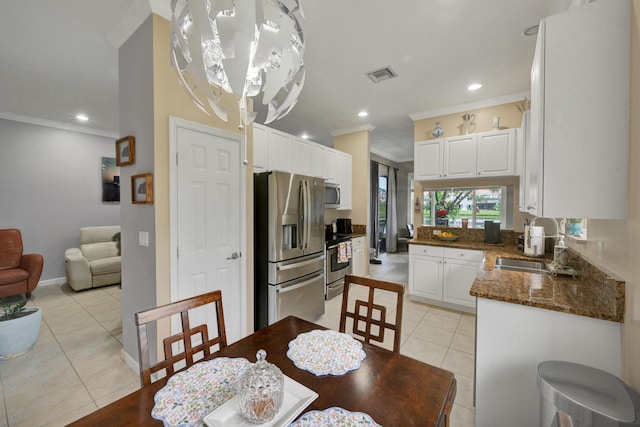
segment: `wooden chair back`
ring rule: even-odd
[[[202,351],[202,357],[210,355],[212,347],[218,345],[220,349],[227,346],[221,290],[218,290],[140,312],[135,314],[135,319],[138,330],[138,339],[140,359],[140,368],[141,382],[143,386],[152,383],[152,375],[165,369],[166,376],[170,376],[175,372],[185,369],[194,364],[194,355],[199,355]],[[151,322],[155,322],[161,319],[170,317],[176,314],[180,314],[182,332],[163,339],[164,359],[163,361],[158,354],[158,363],[150,364],[147,330],[147,325]],[[207,324],[191,327],[189,319],[189,310],[208,304],[215,304],[217,327],[217,334],[210,338]],[[173,355],[173,345],[177,342],[182,342],[184,351]],[[194,337],[201,342],[194,346],[192,341]],[[176,364],[180,364],[177,370]],[[186,366],[181,366],[183,362]]]
[[[400,353],[403,304],[405,286],[402,284],[377,280],[358,276],[346,275],[345,278],[339,332],[345,332],[347,318],[352,318],[353,324],[351,334],[363,337],[365,342],[370,343],[371,341],[384,342],[384,334],[386,329],[394,331],[393,352]],[[390,324],[387,320],[387,308],[383,305],[374,303],[375,290],[388,291],[396,294],[397,299],[395,317],[395,322]],[[368,288],[368,296],[367,301],[355,299],[353,307],[349,309],[349,296],[350,288],[352,284],[361,285]],[[361,322],[364,322],[364,328],[361,327]]]

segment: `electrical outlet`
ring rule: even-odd
[[[433,230],[433,235],[436,236],[440,235],[441,234],[441,230]]]

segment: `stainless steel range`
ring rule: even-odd
[[[334,236],[326,241],[325,258],[325,299],[330,299],[342,293],[344,288],[344,276],[352,273],[352,257],[343,262],[339,262],[339,250],[341,244],[349,245],[349,253],[352,238],[347,236]]]

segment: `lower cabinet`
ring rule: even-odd
[[[367,273],[366,268],[367,264],[367,260],[365,248],[365,237],[364,236],[360,237],[352,238],[352,274],[356,276],[366,276]]]
[[[468,293],[484,258],[484,251],[458,249],[424,245],[409,245],[409,294],[412,299],[469,312],[475,312],[475,298]]]

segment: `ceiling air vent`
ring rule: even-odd
[[[374,83],[378,83],[385,80],[391,79],[397,77],[397,74],[388,66],[381,69],[366,73],[366,74]]]

